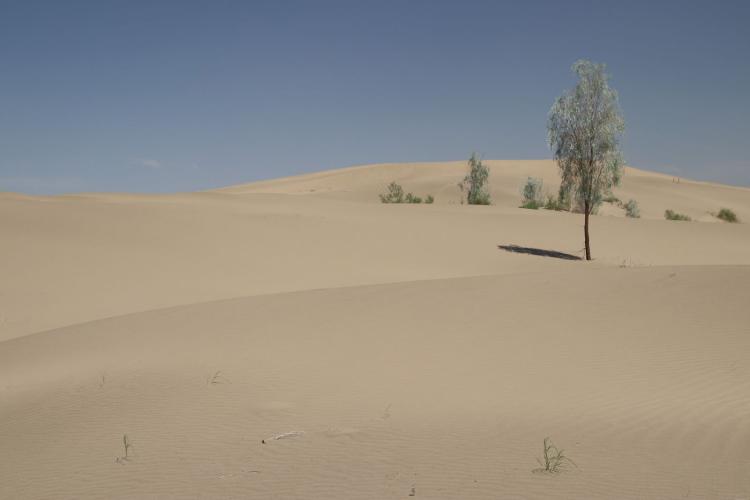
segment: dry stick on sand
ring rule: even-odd
[[[267,439],[262,439],[262,444],[267,444],[268,441],[299,437],[304,435],[304,431],[290,431],[292,432],[283,433],[272,437]]]

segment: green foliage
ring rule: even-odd
[[[577,213],[584,214],[586,210],[584,200],[580,198],[575,198],[572,204],[571,209],[572,212]],[[589,214],[597,214],[600,207],[602,203],[602,199],[599,197],[594,197],[592,202],[589,206]]]
[[[636,200],[630,198],[626,203],[619,205],[624,209],[626,213],[626,217],[633,218],[640,218],[640,212],[638,204]]]
[[[526,182],[521,191],[522,195],[522,208],[529,208],[538,209],[542,204],[542,191],[543,181],[540,179],[528,177]]]
[[[603,203],[604,202],[615,204],[620,204],[621,200],[613,194],[614,193],[608,192],[602,199]]]
[[[379,196],[382,203],[404,203],[404,193],[402,187],[394,181],[390,183],[387,187],[387,194],[380,194]]]
[[[558,193],[558,203],[562,206],[564,210],[571,210],[572,202],[572,195],[571,193],[572,189],[570,185],[563,182],[561,182],[560,187]]]
[[[398,204],[402,203],[413,204],[419,204],[423,202],[422,198],[410,192],[405,194],[402,187],[395,182],[391,182],[387,187],[388,191],[386,194],[380,194],[379,197],[382,203],[394,203]],[[429,194],[427,203],[432,203],[435,199]]]
[[[576,465],[572,460],[564,455],[564,450],[558,448],[554,445],[549,437],[544,439],[543,446],[543,458],[537,460],[541,467],[533,470],[533,472],[555,474],[563,471],[568,464]]]
[[[487,186],[489,174],[488,167],[477,157],[476,153],[473,153],[468,161],[469,172],[462,181],[458,185],[462,192],[466,194],[466,202],[471,205],[489,205],[491,201]]]
[[[429,193],[426,197],[425,202],[426,204],[430,204],[434,203],[434,197],[430,194]]]
[[[577,85],[557,99],[550,110],[548,126],[548,140],[561,171],[563,185],[572,190],[584,206],[592,207],[603,199],[603,194],[619,183],[622,170],[622,158],[619,146],[619,138],[625,127],[619,108],[617,93],[609,87],[604,65],[583,60],[575,63],[572,68],[579,78]]]
[[[568,208],[563,201],[551,194],[548,194],[544,206],[544,208],[548,210],[563,211],[568,210]]]
[[[739,222],[739,221],[735,213],[730,209],[722,208],[715,216],[720,219],[731,223],[735,223]]]
[[[422,203],[422,198],[414,195],[412,193],[408,193],[405,197],[405,203],[417,204]]]
[[[691,221],[691,218],[689,216],[675,212],[670,209],[666,209],[665,214],[664,213],[665,219],[675,221]]]

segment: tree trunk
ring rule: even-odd
[[[585,248],[586,260],[591,260],[590,242],[589,231],[589,224],[590,206],[588,201],[584,202],[585,221],[584,226],[585,244]]]

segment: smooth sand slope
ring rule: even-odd
[[[543,177],[551,192],[556,190],[554,163],[546,161],[491,161],[494,207],[460,206],[457,186],[464,163],[410,164],[357,167],[200,193],[163,196],[97,194],[46,198],[0,193],[0,271],[0,498],[408,498],[410,493],[425,498],[750,498],[750,308],[750,225],[718,222],[708,213],[727,206],[750,222],[750,191],[629,169],[617,196],[639,200],[644,219],[627,219],[613,206],[592,220],[594,263],[506,252],[497,245],[519,245],[580,255],[582,215],[517,209],[520,186],[528,175]],[[578,466],[558,475],[533,474],[546,435],[565,450]],[[437,196],[433,206],[381,205],[376,197],[392,179],[417,194]],[[660,219],[668,207],[699,219],[685,224]],[[120,465],[123,433],[133,442],[130,460]]]

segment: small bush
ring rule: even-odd
[[[521,191],[522,195],[522,208],[530,208],[537,209],[543,205],[542,198],[542,191],[543,181],[539,179],[528,177],[526,182]]]
[[[610,192],[605,195],[602,199],[603,203],[604,202],[615,204],[620,204],[621,200],[613,194]]]
[[[421,197],[413,195],[412,193],[407,193],[407,194],[405,198],[405,203],[419,204],[423,201]]]
[[[425,200],[426,205],[427,204],[431,204],[434,203],[434,198],[432,195],[428,194]]]
[[[547,199],[543,207],[548,210],[562,211],[567,210],[565,203],[558,198],[557,199],[554,195],[548,194]]]
[[[549,437],[544,439],[543,446],[543,458],[537,460],[541,467],[533,470],[533,472],[548,473],[553,474],[561,472],[566,467],[568,463],[577,467],[575,463],[569,458],[564,455],[564,450],[558,448],[554,445]]]
[[[625,203],[620,206],[624,209],[626,213],[626,217],[633,218],[640,218],[640,212],[638,204],[636,200],[630,199]]]
[[[394,203],[398,204],[402,203],[413,204],[419,204],[423,202],[422,198],[410,192],[405,194],[402,187],[395,182],[391,182],[387,187],[388,191],[386,194],[380,194],[379,197],[382,203]],[[434,202],[434,198],[429,194],[427,203],[431,203]]]
[[[472,205],[490,205],[491,201],[487,186],[489,171],[488,167],[477,157],[475,153],[473,153],[468,161],[469,172],[462,181],[458,185],[462,192],[466,194],[466,203]]]
[[[387,194],[380,194],[379,196],[382,203],[404,203],[404,194],[403,190],[401,186],[395,182],[392,182],[387,186],[388,192]]]
[[[664,215],[666,220],[681,221],[691,221],[690,217],[686,215],[677,213],[671,210],[672,209],[667,209]]]
[[[738,219],[735,213],[731,209],[723,208],[714,216],[720,219],[727,222],[733,223],[737,223]]]

